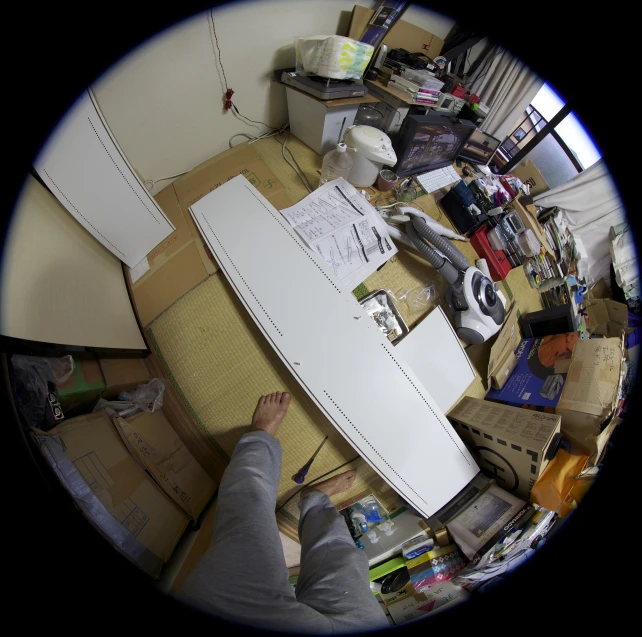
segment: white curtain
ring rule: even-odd
[[[589,263],[589,282],[590,287],[600,279],[610,280],[609,268],[611,261],[609,229],[626,221],[626,213],[615,184],[603,160],[599,161],[564,184],[534,198],[534,203],[545,208],[556,206],[561,210],[569,229],[574,237],[579,237],[584,245]]]
[[[510,133],[532,100],[543,85],[544,80],[531,71],[523,62],[513,56],[503,48],[498,46],[489,52],[484,61],[466,83],[471,92],[479,96],[482,102],[489,107],[489,112],[480,128],[491,135],[503,141]]]

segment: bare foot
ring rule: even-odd
[[[300,497],[302,498],[312,491],[319,491],[329,496],[332,496],[348,490],[353,486],[357,471],[355,470],[350,470],[332,477],[327,480],[311,486],[303,491],[302,492]]]
[[[274,436],[287,412],[291,398],[289,393],[276,392],[260,397],[253,415],[251,430],[262,430]]]

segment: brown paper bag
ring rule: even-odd
[[[554,458],[548,465],[534,485],[531,492],[531,498],[534,503],[546,509],[557,512],[560,517],[565,517],[576,508],[578,504],[593,483],[595,473],[581,474],[587,467],[589,459],[588,455],[572,455],[559,448]]]

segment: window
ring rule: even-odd
[[[550,85],[544,84],[525,111],[513,131],[500,145],[498,163],[502,163],[501,172],[506,173],[525,158],[530,159],[535,165],[551,188],[557,187],[592,165],[601,157],[601,153],[580,121]],[[556,125],[550,126],[556,121]]]

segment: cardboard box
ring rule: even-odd
[[[411,587],[403,588],[411,593],[399,596],[391,603],[383,602],[396,625],[401,624],[423,616],[429,613],[445,607],[463,601],[468,594],[460,588],[447,581],[422,593],[415,593]]]
[[[490,389],[486,396],[487,399],[515,406],[530,405],[540,407],[554,408],[560,399],[573,349],[580,339],[578,331],[544,337],[523,339],[520,343],[515,353],[517,364],[501,389]]]
[[[433,34],[410,23],[400,19],[383,39],[382,44],[386,44],[389,50],[396,48],[403,48],[412,53],[421,52],[433,59],[439,55],[445,42]],[[374,15],[374,10],[357,5],[354,5],[348,36],[359,41],[364,30]]]
[[[627,305],[616,302],[610,299],[597,299],[586,301],[583,306],[588,314],[587,320],[585,322],[588,333],[593,336],[619,337],[621,333],[628,328],[628,309]]]
[[[497,389],[501,389],[518,363],[514,353],[521,341],[521,334],[518,323],[517,309],[514,302],[509,309],[504,325],[497,336],[491,348],[487,375],[488,381],[488,386]]]
[[[63,383],[57,386],[59,403],[66,417],[70,418],[90,411],[105,390],[106,386],[99,364],[96,360],[79,360],[74,358],[74,369],[72,375]]]
[[[575,345],[565,385],[555,410],[562,418],[562,432],[579,450],[589,454],[598,452],[598,440],[602,424],[614,411],[618,398],[623,350],[623,338],[605,338],[599,339],[582,340]]]
[[[530,192],[529,199],[548,191],[550,187],[545,180],[541,173],[530,159],[525,159],[512,169],[511,174],[519,178],[524,183],[530,185]]]
[[[192,520],[196,520],[207,504],[211,501],[216,489],[215,483],[203,469],[182,442],[165,417],[161,409],[154,412],[142,412],[128,419],[115,417],[113,422],[130,452],[151,475],[160,487]]]
[[[537,219],[536,211],[535,207],[522,201],[522,197],[519,197],[511,202],[510,206],[515,210],[527,229],[532,230],[540,243],[544,248],[551,255],[555,253],[542,227]]]
[[[557,447],[562,420],[560,416],[503,405],[476,398],[465,397],[448,416],[455,430],[474,454],[482,471],[495,480],[500,487],[528,502],[533,485],[554,455]]]
[[[292,205],[292,199],[252,146],[242,144],[210,159],[191,170],[158,193],[155,198],[160,207],[177,229],[149,253],[140,268],[129,269],[129,274],[133,298],[140,321],[145,328],[172,304],[218,269],[217,265],[191,217],[188,207],[219,186],[242,173],[278,210]]]
[[[144,571],[158,579],[163,564],[167,561],[190,520],[184,512],[172,502],[131,455],[104,410],[70,419],[47,433],[34,430],[34,437],[45,457],[84,515],[116,548]]]
[[[141,358],[129,358],[125,359],[99,359],[98,361],[105,383],[105,389],[103,393],[103,397],[109,400],[116,399],[121,392],[127,392],[135,390],[141,384],[146,383],[149,379],[149,373],[143,359]]]

